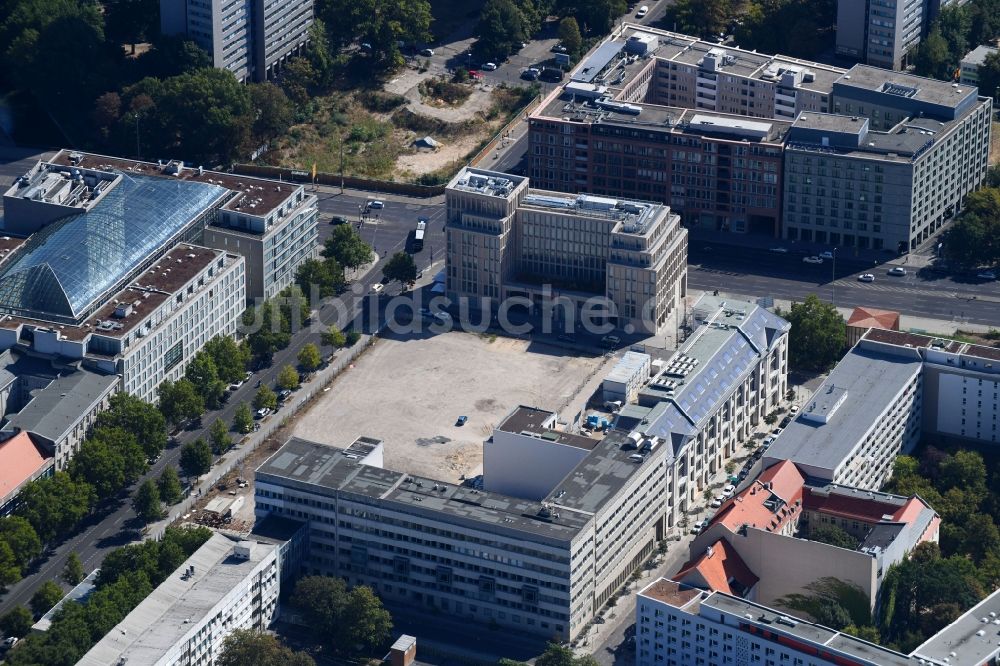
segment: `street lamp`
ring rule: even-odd
[[[832,303],[835,308],[836,306],[836,294],[835,290],[836,274],[836,260],[838,247],[834,247],[832,251],[832,278],[831,282],[832,294]]]

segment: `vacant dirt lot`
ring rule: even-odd
[[[482,472],[482,444],[496,424],[518,403],[552,409],[572,411],[570,404],[595,372],[607,372],[614,359],[570,357],[566,351],[544,345],[503,338],[491,339],[454,331],[447,334],[380,340],[352,369],[342,375],[316,405],[298,419],[293,431],[296,436],[346,447],[358,436],[378,437],[385,442],[385,467],[454,482],[463,474],[471,476]],[[455,420],[461,415],[468,415],[468,422],[459,428]],[[574,415],[561,413],[561,421]]]

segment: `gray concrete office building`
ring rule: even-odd
[[[186,36],[208,52],[214,67],[231,71],[241,81],[262,81],[268,79],[284,60],[300,51],[308,39],[308,30],[313,20],[313,0],[160,0],[161,30],[164,34]]]

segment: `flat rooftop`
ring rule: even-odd
[[[155,664],[174,646],[188,638],[226,597],[246,579],[263,560],[274,553],[276,546],[271,544],[252,543],[249,560],[236,558],[232,555],[238,542],[214,532],[212,537],[193,554],[100,641],[78,662],[78,666],[107,666],[125,659],[131,664]],[[194,574],[184,578],[182,574],[190,566],[194,566]]]
[[[937,663],[949,663],[957,665],[990,663],[1000,652],[1000,590],[996,590],[982,601],[924,643],[911,653],[914,657],[933,660]]]
[[[630,379],[646,365],[650,363],[651,359],[649,354],[631,351],[627,351],[606,377],[604,381],[626,382]]]
[[[446,187],[459,191],[491,196],[507,198],[526,178],[499,172],[489,171],[466,166],[462,168]]]
[[[669,212],[670,208],[660,203],[646,202],[585,194],[571,194],[532,189],[523,197],[519,208],[524,209],[560,213],[612,222],[614,232],[644,235],[651,227],[651,223],[662,213]]]
[[[765,464],[788,459],[811,470],[826,470],[830,475],[847,460],[869,430],[875,427],[879,419],[895,398],[921,371],[922,361],[918,352],[893,354],[884,353],[856,346],[838,364],[815,393],[817,403],[833,387],[838,395],[843,391],[843,399],[825,423],[806,419],[800,414],[779,434],[764,456]],[[805,409],[812,409],[812,401]]]
[[[497,429],[505,432],[518,433],[525,431],[538,432],[546,429],[545,423],[550,423],[555,416],[554,412],[534,407],[519,405],[498,425]]]
[[[257,469],[258,482],[267,482],[267,477],[272,477],[286,485],[299,486],[311,492],[321,489],[379,500],[406,512],[418,512],[444,523],[471,521],[481,524],[483,529],[536,540],[540,538],[561,542],[569,541],[589,523],[589,517],[573,512],[563,512],[558,516],[544,516],[540,503],[477,490],[440,481],[362,464],[344,455],[344,449],[293,437]]]
[[[851,89],[873,92],[905,98],[934,105],[954,108],[966,104],[969,97],[975,98],[978,90],[973,86],[952,83],[862,64],[857,64],[836,80],[836,88],[839,94]]]
[[[183,181],[198,182],[219,186],[230,190],[234,195],[243,194],[252,197],[257,203],[254,210],[244,211],[248,214],[262,216],[268,214],[286,201],[293,192],[301,186],[287,183],[283,184],[270,180],[207,170],[201,168],[181,165],[177,161],[164,164],[125,159],[86,152],[62,149],[49,162],[54,164],[117,172],[125,174],[139,174]],[[240,197],[231,197],[224,206],[226,208],[238,201]],[[181,169],[176,173],[170,173],[176,170],[179,165]]]
[[[683,608],[693,600],[702,598],[708,595],[706,592],[665,578],[661,578],[648,585],[639,592],[639,596],[656,600],[678,608]]]

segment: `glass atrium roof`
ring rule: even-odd
[[[89,211],[70,215],[54,222],[32,235],[0,273],[0,308],[20,314],[78,320],[88,314],[97,300],[111,289],[131,278],[147,257],[179,235],[198,216],[228,190],[219,186],[203,183],[129,174],[123,174],[123,180]]]

